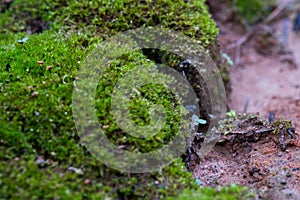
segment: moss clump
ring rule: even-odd
[[[33,0],[29,1],[23,0],[15,0],[10,7],[1,17],[0,24],[3,27],[2,32],[11,31],[25,31],[35,24],[31,24],[32,21],[42,21],[50,24],[51,29],[56,30],[65,29],[63,30],[84,31],[84,35],[88,36],[90,42],[92,37],[99,36],[97,37],[105,38],[118,32],[143,26],[162,26],[173,30],[182,32],[191,37],[195,38],[200,41],[203,46],[207,46],[213,42],[218,32],[215,23],[211,19],[203,0],[199,1],[194,1],[187,3],[183,1],[179,1],[173,2],[169,0],[145,1],[132,1],[128,0],[116,1],[88,1],[90,0],[77,1],[69,0],[62,2],[58,0]]]

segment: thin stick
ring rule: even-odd
[[[235,58],[235,64],[237,67],[240,63],[241,58],[240,60],[241,54],[241,45],[239,45],[236,47]]]
[[[292,1],[289,1],[279,4],[277,8],[265,19],[262,23],[255,26],[247,33],[235,42],[227,46],[227,50],[228,49],[234,48],[241,45],[249,39],[250,37],[254,32],[256,30],[262,26],[265,25],[269,23],[284,10],[284,8]]]

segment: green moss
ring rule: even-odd
[[[87,0],[81,1],[77,1],[69,0],[62,2],[58,0],[33,0],[29,1],[23,0],[15,0],[8,11],[1,15],[0,26],[4,27],[1,32],[12,31],[24,31],[32,26],[32,21],[35,20],[41,22],[49,22],[52,30],[63,30],[84,31],[85,36],[92,37],[106,37],[125,30],[132,29],[143,26],[162,26],[173,30],[182,32],[200,41],[204,47],[209,45],[215,38],[218,33],[215,22],[211,20],[204,0],[193,1],[186,4],[183,0],[174,2],[167,0],[160,0],[154,1],[150,0],[144,1],[133,1],[128,0],[116,1],[91,1]]]
[[[213,199],[218,200],[237,200],[241,199],[245,200],[256,199],[257,197],[254,193],[247,189],[241,186],[238,186],[233,184],[233,185],[226,187],[221,188],[219,191],[212,188],[203,188],[196,190],[185,189],[178,197],[174,198],[167,198],[170,200],[174,199],[181,200],[187,200],[185,199],[194,200],[209,200]]]
[[[250,1],[246,0],[230,0],[236,8],[239,14],[242,16],[251,24],[255,23],[255,22],[263,20],[270,12],[275,5],[276,5],[276,1],[274,0],[269,0],[265,1],[259,0],[254,0]]]

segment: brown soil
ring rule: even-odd
[[[194,173],[194,177],[200,180],[203,186],[215,186],[219,185],[223,186],[233,183],[255,188],[260,195],[260,199],[300,199],[300,144],[298,131],[300,127],[300,67],[296,67],[300,62],[300,41],[300,36],[293,32],[291,28],[295,13],[292,11],[285,16],[274,20],[270,25],[257,31],[248,41],[241,46],[241,50],[236,52],[236,48],[228,48],[230,44],[235,42],[247,33],[236,18],[236,14],[227,4],[222,1],[216,0],[210,0],[209,2],[213,16],[219,25],[220,31],[219,39],[221,44],[221,49],[235,61],[240,57],[240,64],[231,67],[230,74],[232,86],[232,92],[228,99],[228,106],[238,112],[259,112],[264,120],[268,117],[270,112],[275,112],[276,118],[291,119],[296,130],[296,138],[286,140],[287,150],[282,150],[278,144],[281,136],[277,134],[268,133],[263,135],[259,140],[248,142],[232,142],[228,141],[216,145],[213,151],[208,154],[200,163],[192,167]],[[287,32],[287,38],[283,38],[283,26]],[[287,40],[281,43],[279,42],[282,38]],[[240,52],[240,56],[236,53]]]
[[[217,144],[212,152],[211,152],[201,160],[194,157],[194,161],[199,163],[196,165],[190,165],[190,169],[194,171],[194,177],[200,180],[203,186],[210,186],[212,187],[229,185],[233,183],[250,187],[256,188],[259,194],[261,199],[300,199],[300,161],[299,146],[300,148],[299,134],[291,135],[286,132],[277,131],[276,127],[281,127],[281,131],[286,131],[284,121],[278,120],[272,123],[262,119],[255,115],[251,115],[252,117],[247,116],[240,119],[229,119],[234,122],[223,122],[228,126],[232,127],[228,133],[221,132],[217,135],[221,135]],[[199,149],[199,138],[194,138],[194,147],[193,152],[195,152],[193,156],[197,156],[197,152]]]

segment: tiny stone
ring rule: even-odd
[[[38,156],[36,160],[35,159],[35,164],[40,165],[44,164],[46,162],[43,156]]]
[[[54,67],[52,66],[46,66],[46,69],[47,71],[51,69],[52,68]]]
[[[270,123],[274,122],[275,120],[275,112],[270,112],[269,115],[268,119]]]
[[[292,171],[295,172],[300,170],[300,168],[293,168]]]
[[[84,174],[82,170],[78,168],[72,167],[68,167],[67,171],[75,172],[76,174],[83,175]]]
[[[106,129],[110,127],[109,125],[104,125],[103,128]]]
[[[38,94],[38,92],[33,92],[31,96],[34,97],[36,97]]]
[[[10,64],[7,64],[6,67],[6,71],[9,71],[10,67],[11,68]]]
[[[259,172],[261,170],[259,168],[255,167],[253,167],[253,172]]]

